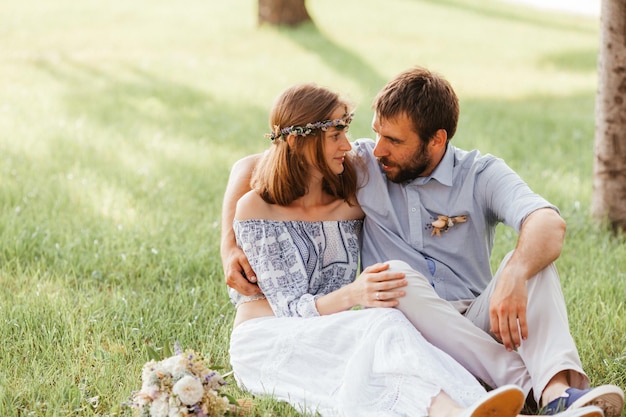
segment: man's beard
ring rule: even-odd
[[[420,147],[413,155],[408,164],[402,165],[391,163],[384,157],[379,158],[379,163],[399,169],[394,173],[387,171],[385,172],[388,179],[395,183],[402,183],[413,180],[419,177],[430,167],[432,159],[430,154],[428,151],[428,144],[420,141]]]

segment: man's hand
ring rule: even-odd
[[[504,345],[506,349],[510,351],[516,349],[521,345],[521,341],[528,337],[528,329],[526,313],[528,297],[526,286],[526,279],[509,274],[507,274],[506,267],[501,273],[490,301],[490,315],[491,331]]]
[[[502,341],[507,350],[513,350],[520,346],[522,340],[528,339],[527,309],[528,303],[528,292],[526,286],[526,281],[532,278],[559,257],[565,236],[566,224],[557,212],[551,208],[544,208],[535,211],[528,216],[522,225],[516,248],[511,257],[500,273],[490,303],[490,316],[491,332]]]
[[[238,247],[233,247],[224,258],[225,259],[224,266],[225,280],[227,285],[243,295],[250,296],[263,293],[258,286],[256,276],[249,263],[247,258],[242,250]]]

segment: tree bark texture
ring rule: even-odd
[[[598,87],[596,99],[596,120],[592,204],[592,215],[595,219],[608,222],[612,229],[626,231],[626,0],[602,0],[600,39],[598,69]]]
[[[258,25],[266,23],[274,25],[279,25],[296,26],[305,22],[312,21],[306,7],[305,0],[258,0]]]

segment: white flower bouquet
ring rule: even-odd
[[[230,397],[220,392],[221,388],[226,384],[222,375],[208,367],[203,357],[192,350],[186,350],[159,362],[152,360],[144,365],[142,373],[142,388],[132,395],[129,405],[136,411],[136,415],[140,417],[182,417],[186,416],[209,417],[221,417],[232,411],[236,415],[237,405],[231,403]]]

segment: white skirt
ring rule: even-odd
[[[240,387],[254,394],[267,394],[290,403],[300,412],[310,413],[319,412],[323,417],[426,416],[432,399],[442,390],[463,407],[467,407],[485,395],[485,390],[471,374],[449,356],[426,341],[399,310],[393,309],[371,308],[311,318],[287,317],[282,318],[268,317],[249,320],[236,327],[231,335],[230,356],[235,377]]]

